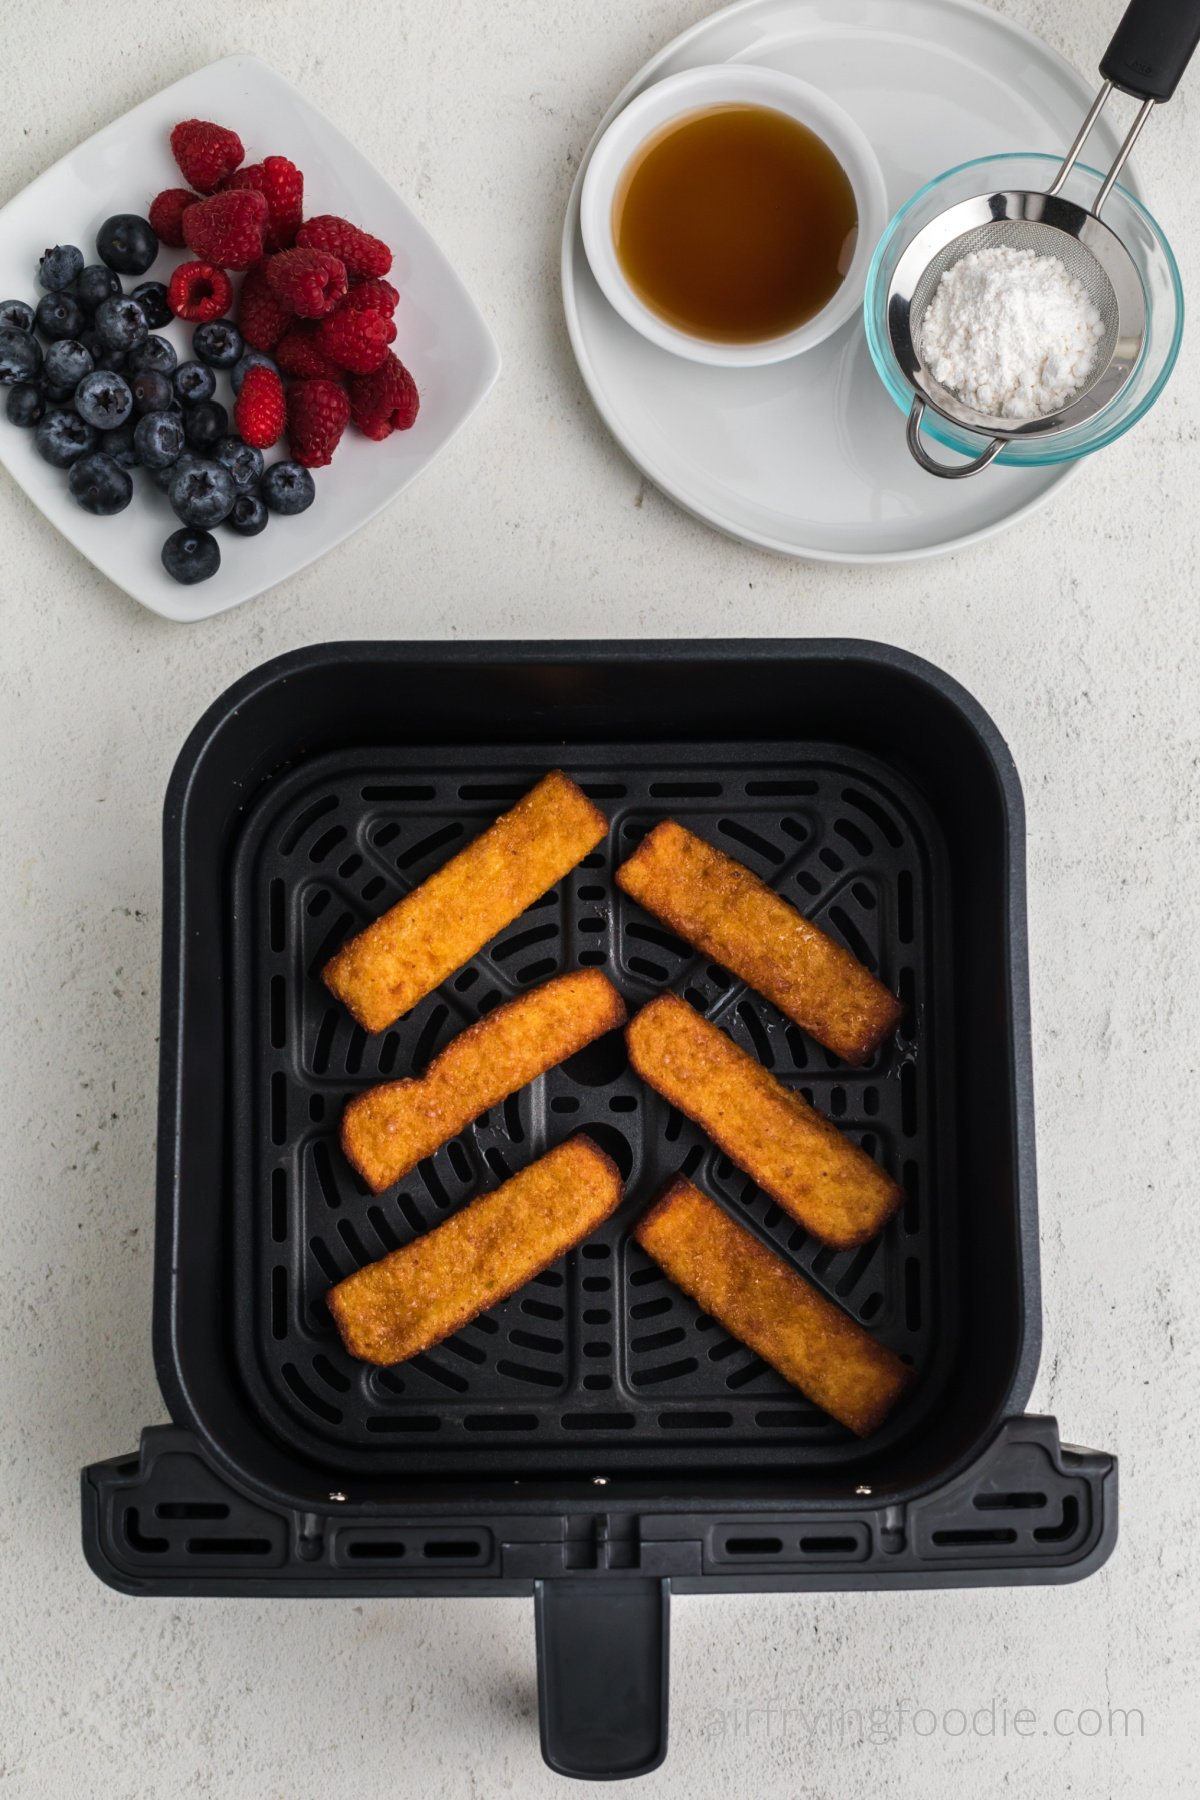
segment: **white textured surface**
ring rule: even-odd
[[[1058,1415],[1068,1438],[1121,1452],[1124,1536],[1110,1567],[1077,1588],[897,1596],[683,1600],[674,1605],[673,1753],[644,1795],[1180,1796],[1195,1792],[1197,1229],[1191,1129],[1200,1038],[1196,957],[1198,436],[1200,353],[1193,342],[1160,409],[1019,534],[949,562],[891,572],[795,567],[723,542],[644,489],[594,420],[570,361],[557,303],[558,223],[577,158],[608,98],[654,47],[705,10],[696,0],[612,0],[568,10],[540,0],[166,6],[41,4],[5,9],[3,198],[98,125],[185,70],[237,49],[257,50],[329,112],[414,204],[482,303],[507,359],[500,386],[476,423],[400,503],[327,559],[256,604],[191,629],[149,618],[81,561],[9,484],[0,487],[0,731],[3,740],[4,1248],[0,1794],[48,1796],[484,1796],[564,1793],[538,1760],[528,1602],[293,1603],[132,1601],[100,1588],[78,1553],[76,1472],[82,1462],[133,1449],[140,1426],[163,1418],[149,1351],[160,803],[172,758],[196,714],[232,679],[271,653],[328,636],[865,635],[911,646],[965,681],[1005,730],[1024,777],[1029,808],[1032,948],[1042,1203],[1045,1351],[1033,1404]],[[1004,1702],[1041,1709],[1035,1736],[838,1743],[750,1728],[723,1741],[706,1732],[713,1709],[778,1701],[828,1708],[887,1706],[903,1695],[939,1710]],[[1195,187],[1200,72],[1148,133],[1141,167],[1194,293],[1200,286]],[[1092,67],[1103,35],[1091,0],[1006,0],[1004,8]],[[1144,1736],[1059,1737],[1048,1727],[1056,1708],[1141,1707]]]

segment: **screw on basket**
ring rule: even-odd
[[[1103,84],[1049,190],[990,193],[966,200],[940,213],[908,243],[896,266],[887,294],[887,330],[899,365],[915,391],[907,429],[908,448],[924,470],[948,480],[969,477],[988,467],[1011,440],[1059,433],[1093,418],[1114,400],[1137,367],[1147,335],[1147,300],[1134,260],[1118,235],[1099,216],[1155,105],[1170,100],[1200,41],[1200,0],[1132,0],[1099,67]],[[969,255],[1000,246],[1056,257],[1080,281],[1101,318],[1102,334],[1091,375],[1062,408],[1032,419],[1005,420],[975,409],[934,379],[922,357],[921,341],[925,315],[946,272]],[[1061,193],[1115,87],[1143,103],[1089,211]],[[920,429],[929,406],[951,422],[988,434],[992,440],[980,456],[958,466],[937,462],[924,447]]]

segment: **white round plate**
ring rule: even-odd
[[[601,417],[639,470],[679,505],[732,537],[787,555],[837,563],[896,563],[948,552],[989,537],[1046,502],[1078,469],[1078,463],[1037,470],[995,468],[965,483],[944,483],[919,470],[904,447],[904,418],[887,395],[871,363],[860,315],[818,348],[787,362],[762,368],[721,370],[685,361],[647,342],[610,308],[588,268],[579,228],[579,197],[591,147],[577,174],[564,225],[562,272],[565,311],[574,354]],[[592,143],[633,95],[678,70],[721,61],[744,61],[780,69],[824,89],[861,124],[879,154],[893,212],[927,179],[970,158],[1010,150],[1061,151],[1071,142],[1098,86],[1028,32],[971,0],[742,0],[685,32],[647,64],[612,104]],[[1116,152],[1117,136],[1105,122],[1089,147],[1089,160],[1099,165]],[[1143,198],[1135,174],[1122,177]]]

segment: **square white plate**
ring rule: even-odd
[[[305,212],[344,215],[390,244],[395,258],[390,278],[401,292],[394,349],[415,377],[422,401],[416,425],[377,444],[348,427],[330,467],[314,471],[317,499],[301,516],[272,517],[265,531],[250,540],[218,528],[223,562],[216,576],[191,588],[174,583],[161,566],[161,545],[179,522],[144,472],[134,471],[135,497],[125,512],[105,520],[82,511],[69,495],[66,472],[49,467],[35,452],[32,432],[13,426],[0,414],[0,461],[57,528],[117,586],[160,615],[182,622],[207,617],[248,600],[307,565],[367,522],[430,464],[487,395],[500,369],[499,351],[481,315],[445,257],[390,184],[291,85],[256,58],[241,55],[221,60],[175,83],[100,131],[49,169],[0,211],[0,297],[37,301],[36,263],[47,242],[75,243],[93,263],[97,228],[114,212],[146,213],[156,192],[184,183],[169,150],[169,130],[179,120],[199,116],[229,126],[241,135],[249,162],[271,153],[289,156],[305,174]],[[140,280],[167,279],[188,252],[166,249],[145,276],[122,278],[127,291]],[[164,330],[183,361],[190,357],[192,326],[178,320]],[[227,377],[218,375],[218,398],[233,406]]]

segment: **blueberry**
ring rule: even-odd
[[[34,427],[42,418],[45,411],[45,398],[40,388],[36,384],[22,382],[10,386],[6,400],[6,415],[10,423],[23,427]]]
[[[139,419],[133,433],[133,442],[137,457],[143,466],[153,470],[169,468],[177,463],[184,450],[185,442],[183,426],[179,417],[171,412],[155,411],[146,414]]]
[[[231,375],[232,386],[235,395],[239,394],[246,374],[252,367],[267,367],[278,374],[278,365],[271,357],[257,350],[247,350],[233,367]]]
[[[32,334],[13,326],[0,326],[0,383],[26,382],[40,375],[43,361],[41,347]]]
[[[138,465],[140,459],[137,452],[135,441],[135,428],[132,419],[123,425],[105,433],[102,442],[103,454],[119,464],[124,469],[130,469]]]
[[[82,342],[72,339],[63,339],[51,344],[44,357],[44,372],[46,380],[52,389],[66,389],[68,394],[73,393],[80,380],[94,368],[92,355]]]
[[[171,535],[163,545],[162,560],[165,570],[178,582],[189,585],[208,579],[218,571],[220,564],[220,550],[216,540],[208,531],[191,529],[184,527]]]
[[[123,510],[130,502],[132,495],[132,480],[128,472],[109,456],[99,451],[81,456],[72,463],[68,484],[73,497],[83,509],[99,516],[109,516]]]
[[[123,214],[113,216],[106,220],[97,233],[96,248],[101,261],[111,269],[128,274],[143,274],[155,260],[159,249],[158,238],[147,221],[137,215]]]
[[[17,299],[10,299],[0,302],[0,327],[16,329],[27,332],[32,332],[34,324],[34,310],[26,303]]]
[[[60,245],[45,250],[38,264],[38,279],[41,286],[48,291],[59,291],[68,287],[83,272],[84,260],[81,251],[73,245]]]
[[[141,306],[151,330],[159,330],[171,323],[174,317],[168,302],[166,285],[158,281],[148,281],[134,287],[131,297]]]
[[[105,370],[97,370],[84,377],[75,390],[75,407],[81,418],[87,423],[101,430],[111,429],[123,424],[129,418],[133,408],[133,395],[122,375]]]
[[[84,268],[72,286],[72,292],[86,312],[93,312],[105,299],[122,294],[120,279],[114,272],[102,264],[92,264]]]
[[[215,391],[216,379],[212,370],[197,362],[189,361],[179,365],[175,371],[173,379],[175,391],[179,399],[187,404],[211,399]]]
[[[221,403],[211,400],[205,400],[189,407],[184,414],[185,435],[190,446],[201,451],[211,449],[218,439],[227,434],[229,424],[227,410]]]
[[[128,352],[127,367],[132,374],[149,369],[170,377],[177,366],[177,356],[173,345],[165,337],[149,336],[144,343]]]
[[[273,464],[267,469],[261,484],[261,495],[270,510],[286,515],[297,514],[307,509],[315,499],[315,487],[312,476],[306,468],[294,461],[281,461]]]
[[[230,472],[239,495],[255,489],[263,473],[264,461],[261,451],[245,443],[237,435],[230,435],[219,438],[212,450],[212,457]]]
[[[82,307],[76,299],[66,293],[47,293],[39,300],[35,314],[36,329],[51,340],[78,338],[85,327],[85,315]]]
[[[241,333],[233,323],[226,318],[200,324],[193,333],[192,345],[195,356],[210,367],[221,369],[231,368],[242,357],[245,347]]]
[[[73,412],[62,410],[47,413],[37,425],[35,436],[36,448],[45,461],[58,468],[67,468],[78,457],[93,450],[98,442],[98,435],[94,428]]]
[[[265,504],[257,495],[244,493],[239,495],[225,523],[238,535],[248,537],[257,535],[267,526],[269,515]]]
[[[146,316],[135,300],[125,296],[113,296],[102,302],[95,312],[94,326],[100,337],[110,349],[126,352],[144,343],[148,334]]]
[[[231,474],[215,461],[200,459],[197,464],[180,471],[170,485],[169,497],[172,508],[184,524],[205,528],[219,524],[231,511],[237,495]]]
[[[191,451],[184,449],[175,462],[166,464],[161,468],[151,469],[151,478],[160,491],[169,495],[171,485],[177,474],[200,465],[204,460]],[[167,417],[172,415],[148,415],[149,418]]]
[[[174,392],[169,376],[152,370],[142,370],[130,377],[130,384],[135,412],[140,415],[167,411],[174,402]]]

